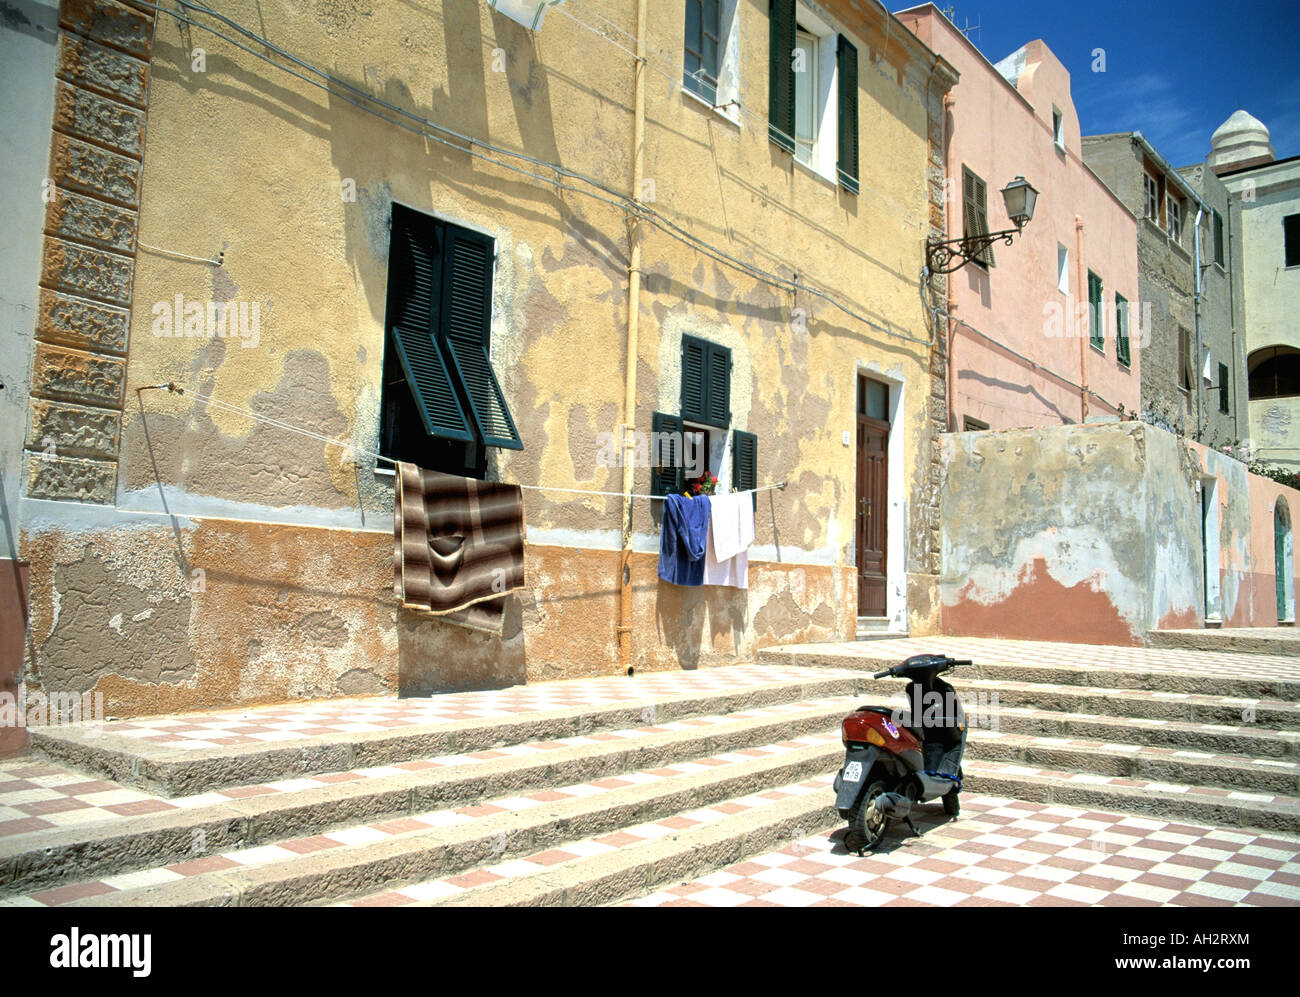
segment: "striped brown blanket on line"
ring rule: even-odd
[[[398,463],[396,472],[394,589],[404,606],[470,627],[501,632],[505,595],[524,586],[524,526],[522,490],[516,485],[487,482],[423,469],[409,463]]]

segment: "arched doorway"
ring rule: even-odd
[[[1289,508],[1284,498],[1280,497],[1276,500],[1274,520],[1275,534],[1275,576],[1277,611],[1277,618],[1280,623],[1293,623],[1295,618],[1294,546],[1291,519]]]

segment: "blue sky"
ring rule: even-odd
[[[1229,4],[1197,0],[1175,3],[1164,0],[962,0],[935,0],[941,11],[953,6],[956,26],[981,24],[968,37],[995,63],[1028,41],[1041,37],[1070,71],[1073,95],[1084,135],[1139,130],[1176,167],[1197,162],[1207,156],[1211,134],[1236,108],[1243,107],[1269,127],[1278,159],[1300,154],[1300,5],[1294,0],[1244,0]],[[1093,49],[1105,49],[1105,73],[1092,71]]]

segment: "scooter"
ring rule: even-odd
[[[960,812],[961,761],[966,739],[966,719],[954,688],[937,676],[955,667],[973,663],[940,655],[916,655],[889,669],[876,673],[874,678],[899,677],[908,679],[906,712],[886,706],[861,706],[842,721],[842,739],[846,749],[845,761],[834,782],[837,812],[848,821],[845,848],[860,855],[877,847],[886,836],[891,820],[901,820],[919,836],[910,816],[913,804],[941,798],[946,815],[955,816]]]

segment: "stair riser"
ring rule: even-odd
[[[701,877],[758,855],[784,847],[794,839],[836,827],[843,822],[833,806],[810,803],[809,807],[799,814],[766,821],[758,826],[671,856],[654,858],[575,882],[555,885],[536,882],[509,884],[491,890],[467,892],[465,896],[434,903],[427,906],[449,906],[566,907],[607,905],[651,893],[670,885]]]
[[[1194,703],[1152,699],[1110,697],[1099,694],[1064,692],[1056,690],[1030,690],[1001,688],[996,690],[999,707],[1028,708],[1057,712],[1094,714],[1138,720],[1151,719],[1237,726],[1246,726],[1251,723],[1266,729],[1300,731],[1300,712],[1263,706],[1254,707],[1254,720],[1243,720],[1244,706]],[[957,690],[960,696],[963,691],[959,686]]]
[[[296,872],[269,867],[225,871],[218,876],[202,875],[175,886],[101,895],[80,902],[92,906],[130,906],[157,903],[180,906],[286,906],[342,899],[461,873],[476,866],[557,847],[574,840],[606,834],[634,824],[663,819],[690,810],[801,781],[836,770],[843,759],[839,744],[823,751],[811,752],[803,759],[646,798],[634,803],[619,803],[582,812],[579,816],[549,817],[542,813],[509,833],[509,850],[503,853],[490,819],[485,819],[483,835],[448,844],[441,835],[419,835],[350,856],[350,864],[335,866],[332,852],[321,852],[319,867]]]
[[[241,848],[263,845],[341,828],[476,804],[488,799],[525,794],[678,763],[833,730],[847,709],[839,707],[817,714],[735,730],[724,730],[658,746],[632,739],[620,750],[610,747],[595,755],[557,761],[544,755],[524,760],[509,769],[477,773],[469,769],[462,778],[451,779],[436,770],[401,777],[401,785],[391,789],[394,780],[374,780],[376,787],[368,792],[363,784],[343,784],[339,791],[343,796],[306,806],[275,808],[274,796],[232,803],[230,819],[148,828],[149,818],[127,824],[117,835],[53,848],[45,846],[0,859],[0,896],[27,893],[56,885],[171,864]],[[185,820],[183,814],[155,820]],[[196,853],[195,841],[203,841],[204,849]]]
[[[1241,754],[1249,757],[1300,760],[1300,739],[1284,739],[1269,731],[1254,732],[1248,729],[1229,735],[1205,731],[1190,731],[1126,720],[1120,717],[1058,721],[1045,715],[1019,714],[1003,711],[998,716],[998,729],[1010,733],[1048,737],[1071,738],[1117,743],[1130,743],[1224,754]]]
[[[1000,744],[995,741],[971,741],[965,756],[972,759],[1014,763],[1029,766],[1156,782],[1187,784],[1250,792],[1300,796],[1300,781],[1294,772],[1246,771],[1232,765],[1201,760],[1175,759],[1164,760],[1049,747]]]
[[[1197,634],[1177,634],[1148,631],[1145,643],[1149,647],[1168,648],[1189,651],[1210,651],[1220,653],[1238,653],[1277,656],[1300,656],[1300,641],[1262,637],[1246,637],[1233,634],[1231,630],[1218,630]]]
[[[1297,833],[1297,816],[1252,803],[1189,795],[1178,799],[1123,794],[1101,786],[1044,786],[1010,776],[968,773],[962,791],[1006,797],[1023,801],[1133,814],[1168,820],[1185,820],[1194,823]]]
[[[33,727],[30,732],[33,755],[164,796],[187,796],[232,787],[396,763],[413,759],[479,751],[539,740],[550,740],[714,714],[725,714],[787,703],[857,694],[865,686],[862,679],[818,679],[814,672],[807,682],[733,693],[593,708],[580,713],[556,713],[539,719],[477,723],[394,733],[382,733],[288,747],[239,747],[217,755],[177,751],[152,758],[136,756],[94,743],[72,740]]]
[[[1091,669],[1072,667],[1067,664],[1038,666],[1006,663],[983,662],[976,660],[971,667],[958,667],[946,677],[956,682],[965,677],[997,681],[1158,691],[1255,699],[1273,699],[1290,702],[1300,700],[1300,681],[1244,677],[1192,675],[1153,670]],[[762,664],[854,669],[873,673],[899,663],[894,657],[856,656],[802,651],[794,654],[765,648],[757,653],[757,661]],[[898,680],[869,680],[884,690],[891,690]]]

